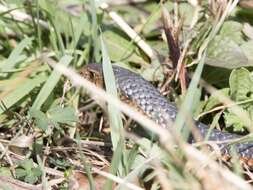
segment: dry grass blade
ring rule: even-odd
[[[238,188],[242,190],[252,190],[252,187],[242,179],[227,169],[223,168],[222,168],[216,163],[200,152],[191,146],[187,145],[185,148],[185,150],[187,154],[188,157],[193,158],[192,161],[195,161],[194,166],[195,164],[196,172],[198,172],[204,168],[199,168],[199,166],[208,163],[209,167],[209,172],[203,172],[207,174],[210,172],[211,173],[213,173],[215,171],[217,171],[217,176],[214,176],[215,178],[220,179],[222,178],[222,180],[219,180],[218,183],[221,187],[223,189],[236,189]],[[224,187],[228,185],[228,181],[231,185],[227,186],[229,187],[227,188]],[[221,176],[218,175],[219,173]],[[226,181],[223,180],[225,179]]]
[[[166,35],[168,46],[170,51],[169,52],[170,56],[169,56],[172,61],[174,69],[177,67],[178,62],[180,55],[180,51],[178,43],[173,35],[173,29],[171,25],[172,25],[170,21],[170,17],[168,11],[162,5],[162,17],[164,29]]]
[[[104,10],[108,12],[109,16],[115,21],[126,34],[140,47],[150,59],[155,59],[156,57],[153,50],[152,49],[134,30],[124,21],[122,17],[120,17],[117,13],[113,11],[109,11],[108,8],[109,7],[108,4],[104,3],[99,6]]]
[[[144,189],[137,186],[131,183],[129,183],[118,177],[107,172],[101,171],[95,168],[91,169],[96,173],[107,178],[112,180],[124,186],[129,189],[134,190],[144,190]]]
[[[5,6],[0,4],[0,12],[9,12],[9,13],[15,20],[20,21],[32,21],[33,18],[29,15],[23,12],[18,10],[14,10],[10,11],[10,8],[9,8]],[[35,22],[42,26],[43,27],[47,29],[49,28],[48,24],[46,24],[48,23],[42,20],[39,20],[35,18]]]

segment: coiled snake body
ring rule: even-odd
[[[156,88],[143,78],[139,75],[132,72],[126,69],[117,66],[113,66],[114,76],[115,74],[116,82],[117,86],[121,94],[137,105],[139,109],[145,113],[146,115],[159,124],[164,127],[171,127],[166,124],[170,121],[175,121],[177,113],[177,108],[164,97],[160,93]],[[239,135],[221,131],[216,129],[212,129],[208,137],[208,140],[217,142],[219,147],[221,148],[221,152],[225,155],[231,156],[231,145],[225,142],[223,143],[218,143],[218,142],[232,140],[237,139],[243,137]],[[243,161],[251,167],[253,166],[253,141],[248,142],[238,143],[233,144],[233,149],[240,157]],[[88,64],[81,73],[84,74],[84,72],[95,73],[102,76],[102,64]],[[204,139],[207,135],[210,129],[208,126],[200,122],[196,122],[196,127],[199,131],[199,133]],[[189,143],[193,143],[195,142],[194,138],[189,138]]]

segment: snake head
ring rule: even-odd
[[[99,64],[89,64],[85,66],[81,69],[80,74],[82,76],[91,82],[95,84],[99,87],[102,88],[104,87],[103,77],[101,67],[102,69],[101,65],[99,68],[98,65]]]

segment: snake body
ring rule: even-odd
[[[113,66],[113,69],[116,81],[116,84],[121,94],[123,95],[131,101],[132,101],[149,117],[163,127],[172,127],[167,123],[175,121],[177,114],[177,109],[174,104],[170,102],[163,96],[160,93],[154,86],[139,75],[121,67],[117,66]],[[241,135],[233,134],[228,132],[224,132],[217,129],[212,129],[210,132],[210,127],[200,122],[196,121],[195,122],[200,135],[204,139],[209,132],[208,139],[210,141],[215,141],[221,150],[222,154],[230,156],[232,155],[231,145],[225,141],[237,139],[242,137]],[[253,161],[253,141],[248,142],[238,143],[233,144],[233,151],[236,152],[243,161],[246,161],[248,165],[252,165]],[[89,64],[84,68],[90,72],[95,72],[102,76],[102,64]],[[194,143],[195,141],[192,135],[189,139],[189,143]]]

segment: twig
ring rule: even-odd
[[[102,171],[96,168],[92,168],[93,172],[94,172],[102,176],[112,180],[122,185],[123,185],[129,189],[134,190],[144,190],[144,189],[137,186],[124,180],[124,179],[118,177],[107,172]]]

